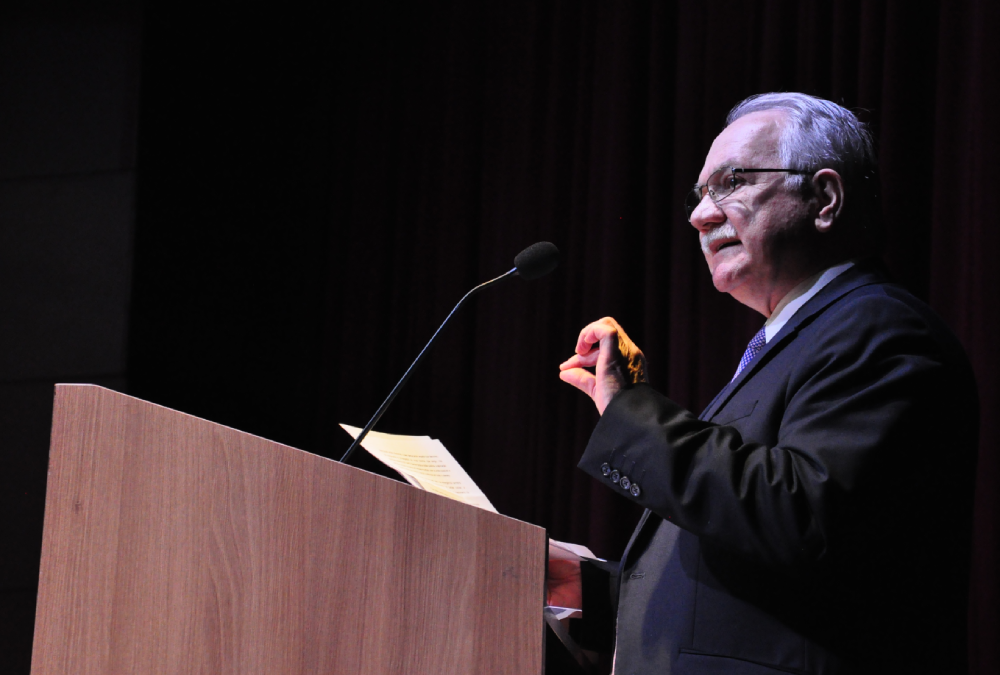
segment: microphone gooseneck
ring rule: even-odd
[[[383,415],[423,358],[437,337],[462,305],[475,294],[513,275],[517,275],[529,281],[539,278],[553,271],[558,264],[559,254],[558,249],[549,242],[538,242],[525,249],[515,257],[515,267],[502,275],[478,285],[465,294],[444,320],[373,416],[341,458],[341,464],[348,459]]]

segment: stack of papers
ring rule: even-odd
[[[366,451],[397,472],[409,483],[418,488],[496,513],[496,509],[439,440],[424,436],[409,436],[389,434],[371,431],[360,444]],[[361,428],[340,424],[355,440],[361,432]]]

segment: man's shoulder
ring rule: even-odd
[[[869,331],[894,333],[905,332],[921,332],[945,342],[955,349],[961,350],[960,344],[949,327],[936,311],[901,285],[891,281],[882,266],[874,263],[860,263],[832,282],[805,306],[800,327],[813,322],[816,328],[841,332],[863,330],[859,337]]]
[[[872,364],[875,373],[884,373],[895,367],[911,374],[935,368],[950,385],[974,395],[975,387],[971,366],[962,344],[937,312],[902,286],[891,281],[882,273],[861,268],[830,290],[812,309],[812,313],[797,325],[793,360],[803,367],[810,363],[826,364],[833,369],[842,368],[858,373],[861,364]]]

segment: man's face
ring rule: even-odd
[[[718,204],[706,196],[691,214],[691,223],[699,232],[700,242],[716,288],[768,316],[776,303],[799,281],[799,262],[795,259],[803,222],[809,218],[808,204],[797,192],[785,185],[785,174],[777,173],[736,174],[738,188]],[[714,173],[726,167],[751,168],[782,168],[778,154],[778,147],[785,116],[781,111],[764,111],[743,116],[725,129],[713,142],[698,180],[699,184],[707,182]]]

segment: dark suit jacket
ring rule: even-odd
[[[855,265],[805,304],[732,384],[728,385],[698,418],[644,384],[620,393],[606,409],[579,464],[582,469],[647,509],[619,565],[611,568],[610,591],[595,592],[594,585],[609,582],[598,567],[585,566],[584,619],[574,631],[588,647],[610,647],[617,612],[617,675],[656,673],[964,673],[967,575],[978,408],[971,371],[958,341],[931,310],[900,287],[888,283],[872,266]]]

